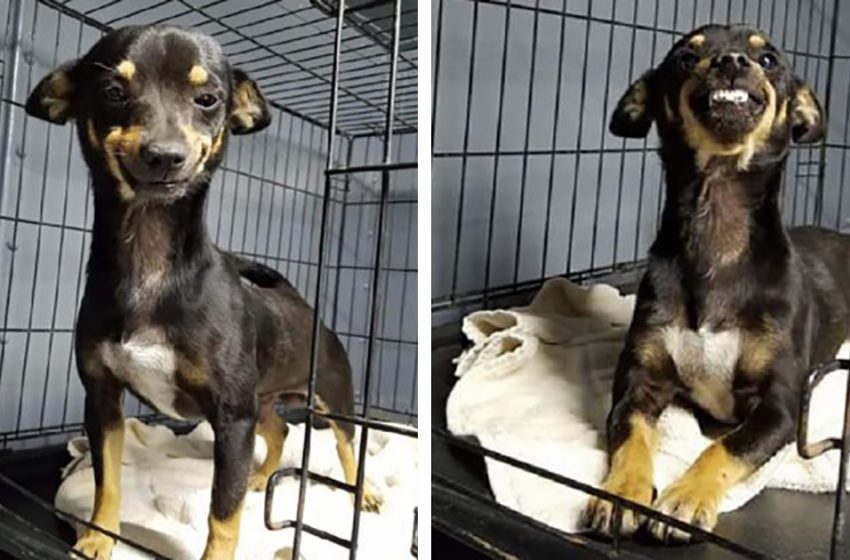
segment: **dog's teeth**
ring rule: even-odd
[[[748,101],[750,95],[745,90],[739,89],[724,89],[722,90],[716,90],[711,93],[710,98],[710,102],[714,103],[719,102],[729,102],[738,104]]]

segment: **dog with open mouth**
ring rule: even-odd
[[[113,532],[119,530],[121,461],[124,435],[123,393],[126,388],[155,409],[174,418],[209,420],[214,432],[214,472],[205,559],[232,559],[237,547],[243,500],[248,489],[263,491],[269,476],[278,468],[287,428],[274,409],[279,401],[303,400],[308,388],[314,318],[312,309],[279,272],[216,248],[207,233],[205,210],[211,175],[222,163],[229,134],[248,134],[264,129],[271,119],[267,103],[257,84],[244,71],[231,67],[218,44],[203,33],[166,25],[124,27],[105,35],[83,57],[60,66],[39,82],[26,103],[26,113],[57,125],[75,119],[84,157],[91,172],[95,211],[86,285],[75,330],[76,364],[85,389],[85,428],[90,441],[95,482],[93,524]],[[354,402],[351,368],[343,345],[331,330],[319,327],[316,396],[318,409],[345,417],[353,414]],[[354,426],[349,422],[330,420],[348,489],[353,493],[358,471],[353,446]],[[110,558],[114,540],[100,531],[87,529],[74,548],[88,557],[102,560]],[[255,433],[265,438],[268,452],[260,468],[251,475]],[[363,490],[362,507],[376,511],[381,500],[369,488]]]
[[[793,74],[787,59],[764,32],[744,25],[707,25],[677,40],[663,62],[632,84],[616,106],[609,129],[618,136],[641,138],[656,122],[666,182],[666,199],[660,227],[648,256],[647,269],[638,289],[634,316],[616,371],[607,431],[609,470],[602,489],[706,530],[715,528],[720,505],[728,489],[754,472],[795,435],[801,388],[812,366],[832,359],[850,332],[850,237],[813,227],[785,229],[778,200],[791,143],[817,143],[825,134],[824,114],[811,88]],[[678,480],[657,494],[653,486],[653,454],[657,439],[655,424],[663,410],[674,401],[693,408],[714,440]],[[583,521],[595,532],[610,536],[620,520],[622,534],[631,535],[644,525],[642,517],[625,507],[621,520],[615,519],[613,503],[592,497],[584,511]],[[661,541],[689,541],[690,535],[656,519],[644,524],[648,534]]]

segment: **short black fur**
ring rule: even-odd
[[[62,65],[38,84],[25,107],[29,114],[58,124],[75,119],[85,159],[92,173],[95,213],[86,285],[76,327],[76,362],[86,390],[85,425],[91,443],[98,499],[93,521],[116,531],[123,424],[121,396],[125,388],[160,411],[188,419],[207,418],[215,433],[215,464],[207,558],[231,557],[235,545],[241,505],[248,486],[257,422],[270,427],[262,434],[281,443],[285,428],[275,417],[275,402],[303,397],[307,391],[314,312],[287,280],[275,270],[216,248],[207,233],[204,210],[211,176],[223,158],[229,133],[252,133],[269,125],[270,113],[258,86],[242,71],[231,68],[216,42],[203,34],[170,26],[135,26],[108,33],[82,58]],[[334,332],[320,327],[317,392],[320,405],[327,411],[348,415],[354,413],[351,369],[344,349]],[[109,558],[112,543],[89,531],[78,541],[77,549],[97,558]],[[351,423],[334,423],[347,479],[355,468],[348,456],[354,432]],[[278,457],[269,457],[269,469],[276,468]]]
[[[850,237],[814,227],[785,229],[778,201],[790,142],[816,142],[824,136],[824,115],[810,87],[793,75],[786,57],[757,28],[711,25],[696,30],[677,41],[663,62],[628,88],[611,120],[611,132],[623,136],[644,137],[654,120],[658,130],[666,182],[666,200],[659,230],[649,253],[647,271],[639,287],[634,317],[616,371],[608,433],[610,470],[603,486],[609,491],[657,509],[705,529],[713,528],[725,490],[757,469],[794,437],[801,385],[813,365],[832,359],[850,332]],[[674,401],[691,407],[710,422],[717,439],[678,481],[658,495],[652,487],[652,456],[657,418]],[[614,517],[610,503],[593,499],[585,510],[584,521],[604,535],[613,531]],[[647,533],[663,541],[689,540],[688,534],[651,520]],[[641,526],[641,518],[628,512],[623,519],[624,533],[631,534]]]

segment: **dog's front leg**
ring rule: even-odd
[[[212,423],[215,436],[214,451],[214,471],[211,506],[208,521],[209,531],[203,560],[232,560],[238,543],[241,513],[252,464],[256,418],[256,412],[253,408],[220,406]]]
[[[738,428],[710,445],[678,480],[665,489],[653,507],[663,513],[706,530],[712,530],[716,524],[719,508],[728,489],[744,479],[761,466],[784,445],[792,441],[795,427],[794,414],[796,403],[795,393],[775,371],[770,371],[765,378],[770,383],[760,402]],[[688,542],[690,535],[656,520],[651,520],[648,526],[650,533],[661,541]]]
[[[88,368],[79,367],[86,391],[84,423],[90,445],[95,481],[95,495],[94,508],[91,522],[97,526],[115,533],[119,532],[120,518],[120,490],[121,466],[124,438],[124,420],[122,411],[123,389],[103,367],[95,367],[90,364]],[[87,528],[76,543],[74,549],[96,560],[108,560],[111,556],[114,540],[96,529]]]
[[[609,469],[601,489],[643,505],[649,506],[653,497],[653,455],[657,439],[655,424],[661,412],[672,400],[673,392],[671,384],[663,380],[662,375],[635,364],[627,363],[618,370],[615,386],[614,404],[608,419],[608,447]],[[590,499],[582,515],[582,524],[595,532],[609,536],[613,533],[615,520],[613,503],[596,497]],[[632,535],[640,525],[642,517],[631,509],[623,508],[621,535]],[[632,362],[627,355],[625,361]]]

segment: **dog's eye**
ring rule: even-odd
[[[124,90],[121,86],[116,84],[113,84],[106,87],[103,91],[103,95],[105,100],[112,103],[122,103],[128,99]]]
[[[199,96],[194,99],[195,104],[204,109],[210,109],[216,106],[219,102],[219,98],[214,95],[210,94],[204,94]]]
[[[758,57],[758,61],[761,66],[766,69],[773,68],[778,63],[776,56],[771,53],[764,53]]]
[[[681,70],[685,71],[689,71],[693,70],[696,66],[698,62],[698,58],[695,53],[688,51],[684,51],[679,57],[678,63]]]

